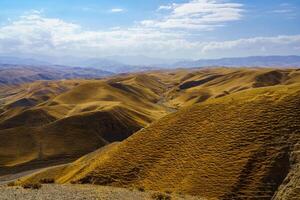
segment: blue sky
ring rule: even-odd
[[[35,55],[39,54],[55,56],[98,57],[103,57],[115,55],[141,55],[171,59],[178,58],[187,58],[191,59],[246,56],[257,55],[299,55],[300,49],[300,0],[253,0],[249,1],[233,0],[149,0],[142,1],[134,0],[113,0],[109,1],[99,0],[28,0],[24,1],[16,0],[0,0],[0,54],[21,54]]]

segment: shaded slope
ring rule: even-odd
[[[0,123],[0,130],[3,129],[15,128],[17,127],[26,125],[28,127],[40,126],[45,125],[56,120],[56,118],[48,114],[46,111],[42,110],[24,110],[26,111],[22,112],[19,114],[8,119],[7,119]]]
[[[0,166],[12,166],[35,160],[41,160],[54,159],[64,157],[77,157],[90,152],[111,142],[124,140],[133,133],[143,127],[133,119],[132,119],[124,113],[125,109],[113,109],[115,110],[92,112],[80,115],[76,115],[62,119],[41,127],[23,127],[7,129],[0,132],[0,141],[8,141],[0,145]],[[25,137],[23,140],[19,139]]]
[[[220,98],[187,108],[165,117],[159,121],[133,135],[126,140],[107,149],[84,158],[85,162],[78,161],[66,168],[56,168],[55,178],[61,183],[72,181],[80,183],[89,183],[127,187],[136,186],[156,190],[167,190],[203,196],[209,198],[232,199],[249,199],[253,198],[264,199],[270,199],[281,184],[286,184],[285,178],[296,167],[298,161],[291,162],[291,157],[300,141],[299,135],[300,113],[300,86],[298,85],[280,86],[250,90]],[[53,176],[53,171],[47,171],[30,178],[26,181],[33,181],[46,176]]]

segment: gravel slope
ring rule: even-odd
[[[142,192],[135,190],[131,191],[127,189],[102,186],[86,185],[59,185],[54,184],[50,185],[43,185],[41,189],[38,190],[24,189],[21,187],[14,187],[0,186],[0,200],[85,200],[130,200],[151,200],[154,192]],[[192,200],[202,200],[202,198],[196,197],[175,195],[171,195],[173,200],[181,200],[185,199]]]

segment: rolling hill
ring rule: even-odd
[[[23,86],[8,86],[1,90],[6,91],[3,97],[0,106],[1,110],[0,119],[0,141],[9,141],[0,145],[0,172],[5,173],[26,166],[30,167],[44,162],[47,166],[51,160],[56,161],[65,158],[77,158],[112,142],[124,140],[133,133],[169,112],[165,106],[156,103],[160,98],[159,94],[165,90],[165,85],[152,76],[138,74],[133,76],[120,77],[116,77],[105,80],[45,81],[21,85]]]
[[[254,68],[250,69],[242,68],[209,68],[198,70],[190,70],[184,69],[127,74],[108,77],[101,80],[74,80],[52,81],[40,81],[18,85],[7,85],[0,87],[0,140],[9,142],[0,145],[0,170],[3,174],[10,168],[14,169],[24,165],[30,167],[33,163],[66,158],[77,158],[112,142],[124,140],[135,132],[145,127],[164,116],[188,106],[204,103],[209,100],[216,99],[231,95],[244,90],[250,90],[262,87],[271,87],[277,85],[291,85],[300,81],[300,71],[296,69],[274,69]],[[20,140],[24,135],[26,139]]]
[[[166,116],[134,134],[122,142],[113,144],[85,156],[70,165],[59,167],[39,173],[21,180],[21,182],[34,182],[44,178],[53,178],[59,183],[67,183],[96,184],[123,187],[140,187],[150,190],[168,191],[196,195],[210,199],[272,199],[292,199],[299,196],[298,182],[299,178],[299,161],[300,87],[299,82],[294,84],[254,88],[217,98],[212,98],[204,102],[183,108],[177,112]]]

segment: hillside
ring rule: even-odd
[[[51,82],[47,81],[28,84],[17,87],[11,86],[10,89],[1,88],[7,92],[2,99],[0,119],[0,141],[9,141],[0,145],[0,173],[7,173],[11,170],[19,169],[19,165],[23,169],[24,165],[29,167],[37,165],[37,163],[43,163],[47,166],[52,159],[55,162],[64,158],[77,158],[85,154],[95,150],[109,143],[126,139],[130,135],[155,120],[169,113],[164,106],[155,103],[160,100],[159,93],[164,92],[164,84],[160,82],[154,77],[143,75],[136,75],[119,78],[114,78],[107,80],[90,80],[67,81]],[[146,80],[145,84],[140,80]]]
[[[60,167],[45,171],[22,180],[22,182],[35,182],[42,178],[49,177],[55,178],[58,183],[72,182],[86,184],[88,183],[124,187],[143,187],[148,190],[170,191],[202,196],[206,198],[227,199],[271,199],[274,194],[274,199],[290,199],[299,196],[297,182],[299,178],[299,156],[300,92],[300,84],[293,84],[282,86],[275,86],[252,89],[221,97],[208,100],[202,103],[187,107],[165,117],[133,135],[121,143],[114,144],[88,155],[65,167]]]
[[[166,100],[166,104],[171,107],[176,107],[178,108],[195,104],[200,103],[212,98],[218,98],[232,94],[241,91],[261,87],[265,87],[277,85],[286,85],[300,82],[300,71],[297,69],[279,69],[257,68],[206,68],[208,69],[196,70],[185,70],[183,69],[175,71],[152,73],[168,85],[169,89],[165,94]]]

